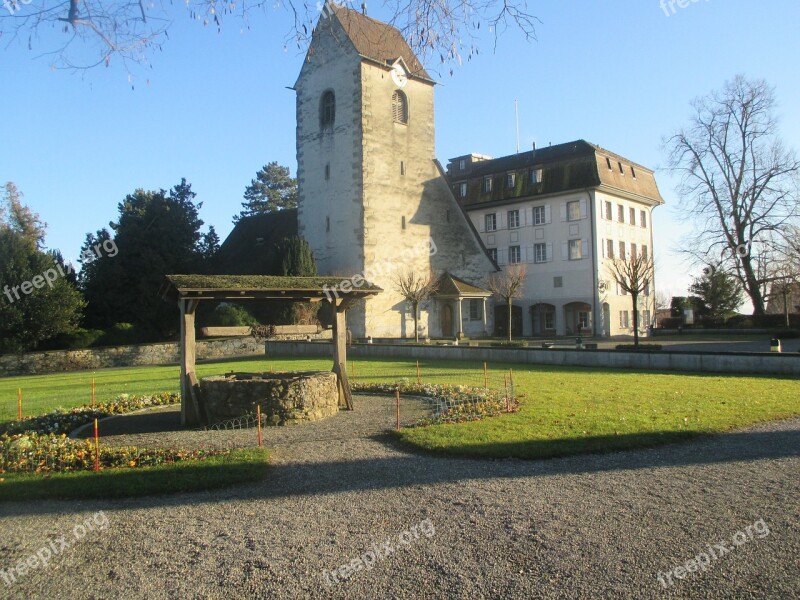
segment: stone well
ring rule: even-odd
[[[261,405],[261,410],[270,425],[283,425],[294,422],[319,420],[338,413],[338,399],[337,376],[331,372],[294,372],[270,373],[230,373],[223,376],[206,377],[200,380],[201,401],[205,408],[209,425],[250,414],[255,414],[257,405]]]

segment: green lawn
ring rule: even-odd
[[[260,479],[266,475],[268,467],[268,455],[266,450],[254,448],[235,450],[226,455],[212,457],[202,461],[189,461],[152,467],[56,473],[46,475],[27,473],[0,474],[0,501],[24,501],[47,498],[58,499],[120,498],[186,492],[226,487]]]
[[[457,455],[539,457],[633,448],[683,439],[700,434],[724,431],[760,422],[800,415],[800,381],[791,378],[614,371],[600,369],[490,364],[490,378],[496,387],[512,367],[517,394],[524,394],[520,412],[478,422],[402,430],[400,439],[418,448]],[[145,367],[0,379],[0,422],[16,417],[16,388],[23,387],[25,414],[38,414],[59,406],[76,406],[88,402],[91,378],[96,377],[98,400],[110,400],[120,393],[148,393],[177,390],[179,369],[174,367]],[[198,365],[199,377],[231,371],[295,370],[330,369],[330,359],[299,359],[274,357]],[[351,360],[350,371],[357,381],[375,382],[417,378],[414,360]],[[422,381],[483,386],[482,363],[423,362]]]

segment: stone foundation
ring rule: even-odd
[[[250,414],[255,414],[257,405],[261,405],[261,410],[270,425],[282,425],[303,421],[313,421],[332,416],[338,412],[338,392],[336,375],[331,372],[290,372],[286,373],[233,373],[223,376],[204,377],[200,382],[202,397],[209,423],[213,424]]]

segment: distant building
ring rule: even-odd
[[[785,314],[787,308],[789,313],[800,313],[800,283],[795,283],[788,286],[787,293],[785,297],[779,286],[774,285],[770,293],[766,310],[767,314]]]
[[[451,189],[467,212],[492,257],[501,267],[522,262],[528,268],[525,292],[514,308],[514,335],[575,335],[579,331],[607,336],[632,333],[633,321],[631,299],[616,284],[609,270],[608,261],[641,253],[652,257],[653,241],[653,208],[664,203],[651,170],[593,144],[581,140],[494,159],[473,153],[449,160],[447,174]],[[639,303],[640,328],[644,331],[655,317],[655,288],[652,281]]]

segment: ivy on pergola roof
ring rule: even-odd
[[[235,300],[247,299],[270,300],[288,299],[293,300],[313,300],[343,298],[351,299],[376,295],[384,290],[356,275],[352,278],[340,277],[313,277],[238,275],[167,275],[159,293],[165,299],[180,299]]]

